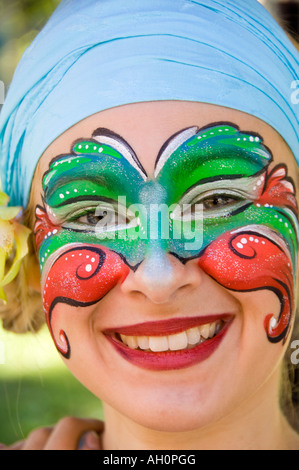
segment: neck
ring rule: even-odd
[[[104,403],[105,417],[105,431],[103,435],[103,449],[108,450],[154,450],[267,450],[287,450],[299,448],[299,437],[291,428],[282,414],[279,405],[277,380],[274,384],[274,378],[263,385],[258,392],[227,416],[208,426],[184,432],[162,432],[147,428],[140,424],[132,421],[129,417],[123,415],[108,405]]]

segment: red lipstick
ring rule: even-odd
[[[179,369],[188,367],[201,362],[211,356],[221,343],[233,321],[233,315],[229,314],[223,314],[221,315],[211,315],[203,317],[192,317],[171,319],[154,322],[149,322],[105,330],[104,333],[110,343],[119,354],[125,359],[131,363],[142,368],[158,371]],[[120,340],[120,334],[130,336],[168,336],[172,334],[176,334],[194,327],[219,321],[224,322],[221,330],[213,337],[209,339],[205,339],[202,343],[187,349],[173,351],[157,352],[146,350],[130,348]]]

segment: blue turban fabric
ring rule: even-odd
[[[3,189],[11,196],[10,204],[26,206],[33,176],[39,158],[52,141],[71,126],[90,115],[106,109],[130,103],[163,100],[180,100],[204,102],[232,108],[254,115],[272,126],[285,140],[299,163],[299,105],[292,102],[292,84],[299,79],[298,53],[283,31],[262,6],[255,0],[67,0],[62,2],[25,53],[17,68],[0,116],[0,166]]]

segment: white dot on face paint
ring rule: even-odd
[[[87,272],[90,272],[92,270],[92,266],[89,264],[88,264],[85,269],[86,269]]]
[[[241,241],[242,244],[246,244],[247,243],[247,239],[246,238],[242,238]]]
[[[91,258],[91,262],[95,262],[95,258]]]
[[[255,240],[253,239],[255,238],[251,237],[249,239],[251,242]]]
[[[273,317],[270,321],[270,326],[271,328],[275,328],[276,324],[277,324],[277,320]]]
[[[63,196],[65,195],[61,194],[58,196],[62,199],[65,197]]]
[[[243,249],[243,247],[242,243],[237,243],[237,247],[241,249]]]

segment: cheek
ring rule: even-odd
[[[278,315],[271,310],[271,306],[266,303],[264,309],[266,313],[264,320],[264,327],[269,341],[273,343],[285,340],[290,331],[293,319],[294,303],[294,283],[290,257],[271,239],[271,234],[267,235],[239,230],[236,234],[228,232],[209,245],[199,260],[200,267],[224,287],[235,292],[252,292],[266,290],[273,292],[279,300],[280,308]]]
[[[44,309],[48,326],[56,346],[58,350],[64,357],[68,359],[71,353],[71,346],[69,342],[67,332],[62,328],[63,322],[63,312],[71,310],[75,312],[77,307],[88,307],[100,301],[117,283],[122,281],[128,273],[129,269],[117,254],[104,247],[94,246],[84,246],[80,245],[66,248],[59,252],[58,256],[54,254],[48,261],[43,273],[42,289]],[[61,304],[65,304],[71,308],[66,309],[56,308]]]

